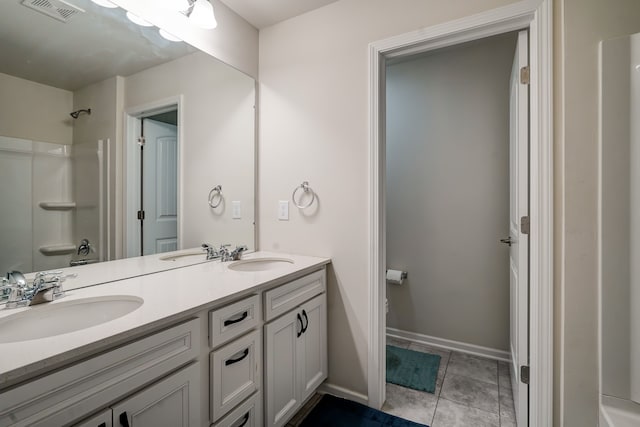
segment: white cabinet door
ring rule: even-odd
[[[79,423],[74,425],[73,427],[112,427],[112,409],[107,409],[98,414],[95,415]]]
[[[317,388],[327,377],[328,368],[327,363],[327,337],[326,304],[326,293],[321,295],[302,305],[298,310],[302,316],[303,326],[302,333],[298,341],[298,357],[297,364],[299,383],[299,400],[302,402],[314,392]]]
[[[293,310],[265,326],[265,365],[266,413],[266,426],[282,426],[293,414],[299,406],[299,383],[296,372],[298,347],[298,339],[302,333],[302,316],[298,310]]]
[[[199,367],[197,362],[148,387],[112,407],[114,426],[123,427],[179,427],[200,426],[200,389]]]

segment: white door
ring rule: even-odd
[[[291,417],[299,407],[298,393],[299,381],[297,372],[298,360],[298,341],[301,337],[304,323],[300,310],[296,309],[269,323],[265,327],[265,351],[264,356],[265,360],[266,420],[265,425],[269,427],[284,425]]]
[[[298,373],[300,392],[300,396],[299,401],[305,401],[327,377],[328,373],[327,354],[327,345],[326,294],[322,294],[301,306],[299,310],[301,312],[303,324],[302,334],[298,341],[299,350],[298,353]]]
[[[143,255],[172,251],[177,250],[177,157],[178,153],[177,132],[177,126],[148,119],[143,119],[143,131],[145,142],[142,152],[143,161],[142,182],[142,202],[144,214],[142,229]]]
[[[528,158],[529,136],[528,119],[529,115],[528,82],[521,82],[521,70],[528,65],[528,34],[526,30],[519,33],[510,82],[510,249],[510,339],[512,363],[511,378],[518,427],[528,426],[528,385],[521,381],[520,374],[522,366],[528,366],[529,358],[528,286],[529,282],[528,265],[528,251],[529,247],[528,234],[523,232],[522,218],[529,216],[529,192],[528,187],[529,163]]]
[[[200,408],[201,394],[199,365],[195,363],[156,383],[146,388],[127,399],[112,406],[114,423],[122,427],[146,427],[150,426],[165,427],[181,427],[200,426]]]

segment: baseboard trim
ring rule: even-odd
[[[368,406],[368,398],[366,395],[347,389],[343,387],[328,383],[324,383],[318,388],[317,392],[323,394],[329,394],[334,396],[343,398],[357,402]]]
[[[386,331],[387,336],[399,339],[409,340],[437,348],[456,351],[479,356],[500,361],[510,362],[511,358],[509,352],[476,345],[426,335],[418,333],[405,331],[389,327],[387,326]]]

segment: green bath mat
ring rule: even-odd
[[[396,346],[386,345],[386,381],[395,384],[413,389],[434,393],[436,384],[436,380],[441,358],[440,356],[396,347]]]

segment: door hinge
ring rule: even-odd
[[[529,66],[525,66],[520,69],[520,83],[526,85],[530,84],[530,68]]]
[[[530,220],[529,216],[525,216],[521,217],[521,225],[520,223],[521,228],[521,232],[524,234],[530,234]]]
[[[520,371],[520,381],[525,384],[529,385],[530,377],[530,370],[529,366],[524,365],[526,366],[521,366]]]
[[[139,210],[137,213],[137,219],[140,220],[144,220],[145,218],[145,212],[143,210]]]
[[[145,139],[146,138],[142,136],[137,138],[137,142],[139,146],[144,146],[146,141]]]

